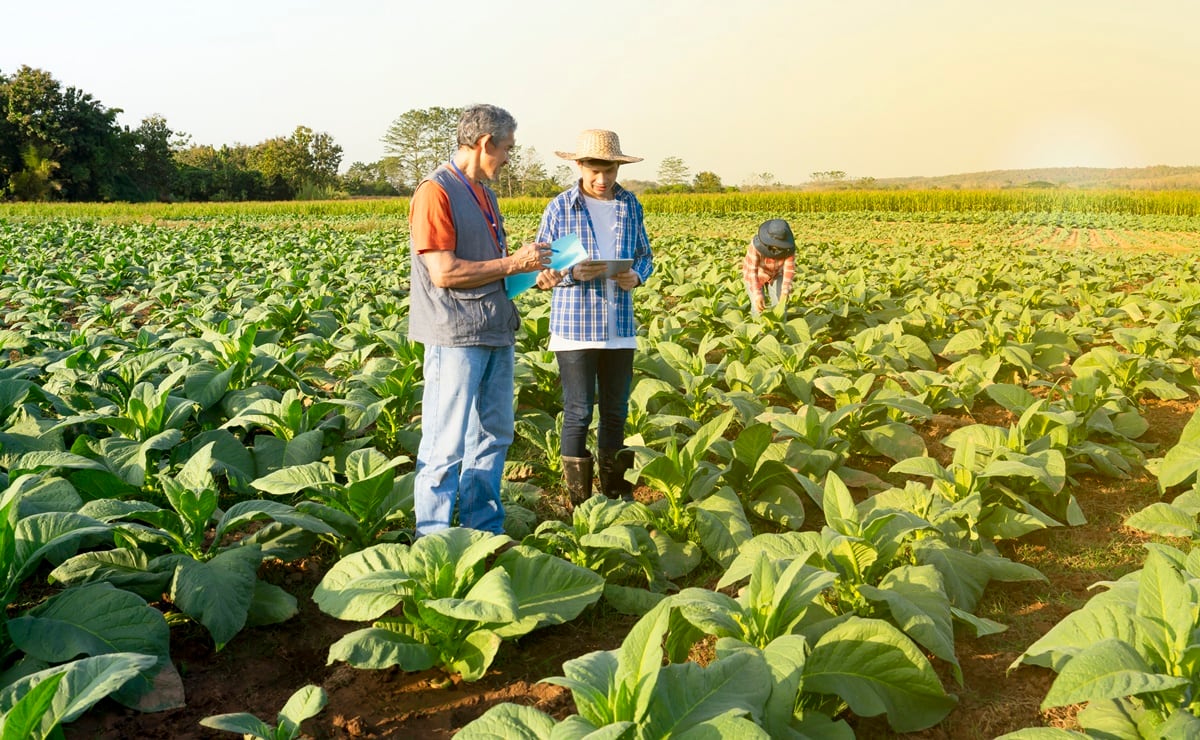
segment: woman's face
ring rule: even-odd
[[[616,183],[620,163],[596,160],[583,160],[578,162],[581,175],[581,187],[585,195],[602,200],[612,200],[615,196],[614,186]]]

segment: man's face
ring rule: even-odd
[[[500,170],[509,160],[510,152],[515,144],[515,136],[511,135],[503,139],[496,139],[490,136],[484,137],[481,161],[481,168],[486,179],[490,181],[495,180]]]
[[[581,187],[585,195],[602,200],[612,200],[615,196],[614,186],[616,183],[620,163],[597,160],[580,160],[578,164],[581,175]]]

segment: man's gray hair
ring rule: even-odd
[[[517,124],[512,115],[505,110],[496,106],[487,104],[476,104],[464,109],[460,117],[457,129],[457,142],[459,147],[474,147],[482,137],[489,134],[496,140],[502,140],[514,135]]]

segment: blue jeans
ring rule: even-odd
[[[424,387],[422,405],[422,434],[418,452],[414,488],[414,503],[417,536],[448,528],[456,509],[460,526],[502,534],[505,514],[499,495],[506,453],[514,437],[514,347],[443,347],[426,345],[424,359]]]
[[[586,349],[584,350],[560,351],[555,353],[559,367],[563,392],[563,427],[561,437],[561,453],[568,457],[587,457],[587,436],[598,394],[599,400],[598,448],[614,450],[624,448],[624,429],[628,411],[628,401],[631,388],[634,349]]]
[[[763,291],[765,302],[770,306],[777,305],[781,300],[784,277],[782,269],[775,278],[763,286]],[[751,303],[751,311],[753,316],[757,316],[761,314],[756,307]]]

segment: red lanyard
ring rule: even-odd
[[[474,188],[457,165],[451,160],[449,163],[460,180],[470,193],[488,222],[494,236],[500,254],[503,255],[505,251],[504,238],[497,219],[490,207],[490,202],[487,207],[480,199]]]

